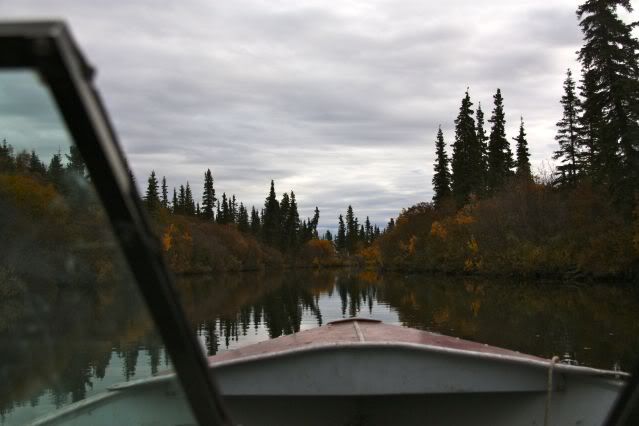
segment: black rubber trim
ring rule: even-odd
[[[34,69],[48,85],[69,131],[85,161],[91,179],[108,214],[109,218],[143,298],[165,344],[177,375],[197,421],[202,425],[231,424],[205,357],[195,334],[188,324],[161,252],[160,243],[153,233],[134,184],[131,180],[125,158],[102,102],[91,82],[95,71],[88,65],[63,21],[0,23],[0,68]]]

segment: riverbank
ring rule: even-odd
[[[383,269],[407,272],[431,272],[494,276],[521,276],[584,280],[619,280],[637,282],[639,278],[639,210],[632,216],[618,210],[603,190],[584,184],[568,192],[531,182],[513,182],[510,186],[489,198],[472,201],[459,210],[451,202],[436,209],[432,204],[422,203],[403,211],[392,230],[383,234],[374,247],[362,252],[365,262]]]

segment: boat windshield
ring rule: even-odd
[[[139,293],[85,165],[84,160],[69,134],[48,88],[34,71],[0,71],[0,234],[2,238],[0,251],[0,425],[23,425],[49,414],[59,414],[66,405],[102,393],[115,383],[153,376],[166,369],[171,362]],[[192,417],[179,385],[173,383],[164,396],[171,401],[171,412],[162,412],[162,405],[153,408],[168,422],[181,423]],[[132,419],[142,403],[131,402],[122,415]]]

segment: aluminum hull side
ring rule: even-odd
[[[234,420],[243,424],[375,424],[456,424],[527,425],[542,424],[545,411],[548,364],[539,361],[407,344],[378,343],[367,343],[319,345],[262,356],[219,363],[213,368]],[[92,424],[97,426],[115,424],[188,425],[194,422],[171,375],[114,386],[110,396],[94,401],[82,401],[78,407],[67,407],[66,412],[37,424],[56,425]],[[550,425],[600,425],[625,381],[611,372],[568,366],[557,366],[554,375]]]

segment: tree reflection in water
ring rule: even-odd
[[[182,277],[178,281],[178,289],[187,314],[208,355],[262,340],[296,332],[348,316],[370,316],[411,327],[438,332],[546,357],[566,354],[581,364],[604,368],[630,369],[637,360],[639,344],[639,298],[636,290],[627,287],[604,285],[577,286],[553,283],[502,282],[488,279],[397,275],[347,271],[281,271],[271,272]],[[115,382],[157,374],[169,365],[162,344],[142,308],[119,287],[96,290],[63,289],[53,294],[42,295],[57,300],[45,321],[52,333],[49,339],[29,341],[29,354],[19,342],[29,338],[29,330],[21,326],[30,322],[20,320],[22,307],[14,300],[3,301],[0,311],[0,366],[12,365],[12,370],[2,372],[9,379],[0,383],[0,410],[11,424],[11,411],[17,407],[44,404],[59,406],[81,399]],[[56,378],[57,386],[50,386],[46,378]]]

